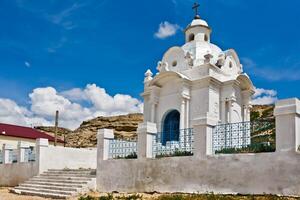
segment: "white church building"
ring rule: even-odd
[[[172,47],[166,51],[157,67],[158,72],[153,77],[153,73],[149,70],[145,73],[143,99],[144,97],[144,121],[156,123],[158,131],[163,133],[162,136],[164,142],[169,141],[178,140],[178,133],[182,130],[191,128],[193,121],[204,121],[214,125],[221,124],[246,122],[250,120],[251,97],[254,93],[254,87],[248,75],[243,72],[243,67],[235,50],[231,49],[224,51],[216,45],[211,42],[211,36],[212,30],[207,23],[197,15],[184,31],[185,37],[185,43],[182,47],[176,46]],[[250,130],[248,133],[250,137]],[[247,143],[249,144],[250,138]]]

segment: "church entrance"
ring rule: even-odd
[[[180,114],[177,110],[173,110],[168,112],[163,121],[162,130],[162,144],[166,146],[166,142],[171,141],[179,141],[180,127]]]

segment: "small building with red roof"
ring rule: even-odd
[[[17,148],[18,142],[21,141],[26,142],[31,146],[35,146],[36,140],[36,139],[41,138],[48,139],[50,145],[54,144],[55,139],[54,137],[50,135],[40,131],[33,128],[14,125],[8,124],[0,123],[0,148],[2,148],[2,145],[5,144],[11,145],[13,148]],[[64,145],[64,141],[58,138],[57,140],[57,144],[58,146],[62,146]]]

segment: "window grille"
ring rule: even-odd
[[[175,130],[174,134],[171,129],[166,133],[167,132],[163,132],[157,133],[153,140],[153,157],[161,157],[182,156],[188,156],[193,155],[193,143],[194,139],[193,134],[193,129],[191,128],[187,128],[189,129]],[[166,135],[166,134],[171,134],[167,138],[171,139],[166,141]],[[174,137],[171,135],[178,135],[178,136]]]
[[[115,140],[109,140],[109,157],[110,159],[131,158],[137,158],[137,143],[136,141],[132,141],[113,139]]]

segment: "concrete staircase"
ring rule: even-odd
[[[39,175],[34,177],[14,188],[10,191],[19,194],[37,196],[56,199],[63,199],[83,193],[96,188],[96,170],[84,169],[73,170],[69,169],[62,170],[49,170]]]

